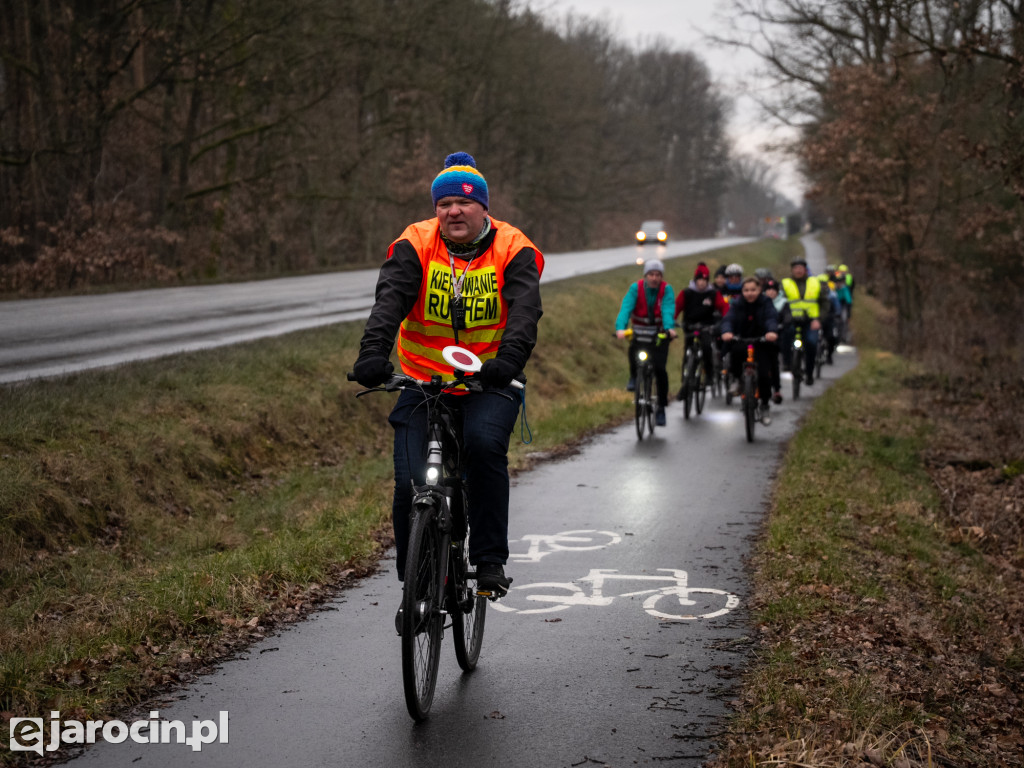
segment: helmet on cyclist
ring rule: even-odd
[[[793,266],[801,265],[806,268],[808,266],[805,257],[799,257],[792,260],[790,264],[791,268]]]
[[[743,276],[743,270],[741,266],[736,263],[732,263],[727,266],[724,273],[727,277],[732,276]]]
[[[836,272],[837,268],[835,264],[828,264],[826,267],[826,272],[830,274]]]
[[[772,274],[770,269],[762,267],[755,270],[754,276],[764,281],[771,278]]]

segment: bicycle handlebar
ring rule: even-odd
[[[648,334],[652,338],[656,337],[659,339],[664,339],[668,338],[668,332],[663,330],[656,333]],[[634,335],[634,328],[629,328],[624,330],[624,333],[627,338]]]
[[[451,380],[437,382],[420,380],[405,374],[392,374],[382,386],[367,388],[364,392],[375,391],[395,391],[409,389],[415,389],[442,392],[453,389],[459,385],[464,385],[469,392],[498,391],[493,388],[486,388],[481,381],[471,374],[461,376]],[[525,384],[517,379],[513,379],[510,384],[513,388],[521,390],[525,389]],[[345,377],[350,381],[357,381],[353,372],[348,372]]]

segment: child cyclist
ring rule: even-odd
[[[752,276],[743,281],[740,298],[731,303],[729,310],[722,322],[722,341],[728,343],[736,338],[764,337],[766,341],[755,346],[755,355],[757,366],[758,390],[762,405],[762,423],[767,426],[770,422],[769,405],[771,394],[771,358],[778,354],[776,345],[778,326],[778,315],[772,301],[762,293],[760,279]],[[731,344],[730,367],[734,382],[740,382],[744,360],[742,352],[735,344]],[[732,394],[738,394],[738,383],[735,390]]]

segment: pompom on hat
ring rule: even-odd
[[[469,153],[457,152],[446,156],[444,169],[434,179],[431,186],[432,201],[435,207],[440,199],[451,196],[464,197],[480,203],[485,209],[489,209],[489,202],[487,182],[481,173],[477,170],[475,160]]]

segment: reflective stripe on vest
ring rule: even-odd
[[[798,320],[807,317],[816,320],[819,316],[818,300],[820,293],[820,282],[815,278],[809,275],[806,279],[804,289],[805,295],[801,296],[799,287],[793,278],[784,278],[782,282],[783,289],[792,311],[793,317]]]
[[[642,278],[637,284],[638,294],[631,320],[636,325],[654,325],[661,329],[662,321],[662,303],[666,290],[667,283],[662,281],[660,285],[654,305],[653,320],[648,306],[645,282]]]
[[[451,321],[452,276],[448,252],[440,236],[439,221],[435,218],[410,225],[392,245],[404,240],[410,243],[420,258],[422,277],[419,296],[413,308],[401,324],[397,347],[398,359],[405,374],[421,380],[429,380],[434,373],[450,379],[454,369],[443,360],[441,350],[455,342]],[[491,218],[494,238],[489,248],[474,258],[465,274],[462,290],[465,312],[465,329],[459,330],[459,344],[475,353],[482,361],[496,356],[505,329],[508,308],[502,295],[505,268],[524,247],[535,250],[538,275],[544,268],[543,255],[525,235],[510,225]],[[461,276],[465,262],[456,257],[456,268]]]

